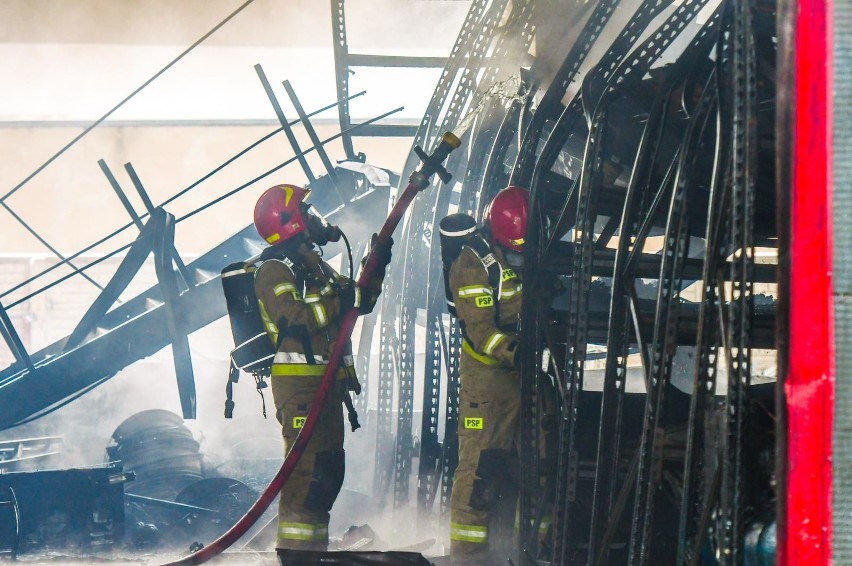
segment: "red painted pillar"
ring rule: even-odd
[[[792,192],[791,196],[788,371],[785,386],[787,406],[787,463],[786,524],[779,538],[779,564],[817,566],[831,564],[831,541],[832,431],[835,384],[832,265],[831,134],[831,95],[832,43],[830,22],[831,0],[799,0],[794,25],[795,89],[794,135],[792,141]]]

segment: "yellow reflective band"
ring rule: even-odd
[[[507,337],[504,333],[496,332],[489,337],[486,341],[485,345],[483,348],[483,353],[490,356],[494,351],[501,341]]]
[[[319,303],[311,303],[311,307],[319,328],[323,328],[328,325],[328,321],[326,311],[323,305]]]
[[[327,364],[273,364],[271,371],[272,377],[292,377],[315,376],[320,376],[324,375]],[[336,374],[340,378],[346,377],[345,368],[340,368]]]
[[[500,295],[500,299],[507,299],[516,296],[522,292],[522,285],[518,284],[515,288],[501,290]]]
[[[282,283],[273,287],[273,292],[275,296],[279,296],[287,292],[295,292],[296,288],[293,284],[287,283]]]
[[[272,322],[265,307],[265,306],[261,300],[257,300],[259,305],[261,317],[267,332],[272,340],[273,344],[277,344],[279,330],[276,324]]]
[[[271,376],[321,376],[325,373],[326,364],[273,364],[271,372]]]
[[[464,420],[464,429],[474,429],[481,430],[483,429],[484,419],[481,417],[465,417]]]
[[[488,539],[487,527],[475,525],[467,525],[451,522],[450,538],[453,540],[476,543],[486,543]]]
[[[459,297],[466,297],[478,295],[492,295],[493,293],[492,289],[488,287],[478,286],[466,286],[459,288],[458,293],[457,293]]]
[[[320,301],[320,295],[318,294],[305,294],[304,299],[305,303],[315,303]]]
[[[309,541],[317,539],[318,530],[323,529],[323,533],[327,532],[327,528],[323,525],[315,525],[303,523],[279,522],[278,533],[279,540],[302,540]]]
[[[298,429],[302,429],[306,421],[306,417],[304,416],[293,417],[293,427],[291,428]]]
[[[462,349],[469,355],[479,362],[489,366],[496,366],[500,365],[500,361],[490,356],[483,355],[476,352],[467,340],[463,340]],[[273,373],[274,371],[274,365],[273,367]]]
[[[506,280],[517,278],[517,275],[512,269],[506,268],[502,270],[502,281],[508,281]]]
[[[519,246],[523,246],[525,241],[523,237],[518,239],[509,239],[509,241],[512,245]]]
[[[279,240],[280,239],[280,235],[276,233],[275,233],[266,238],[267,242],[271,244]]]

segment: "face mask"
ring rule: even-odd
[[[504,254],[505,260],[509,266],[516,270],[522,270],[524,265],[524,258],[523,253],[507,249]]]
[[[330,224],[318,214],[308,204],[307,214],[304,214],[308,224],[308,231],[311,239],[317,246],[323,246],[331,242],[336,242],[340,240],[341,236],[341,232],[338,227]]]

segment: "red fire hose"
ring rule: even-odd
[[[344,346],[351,335],[359,312],[357,308],[352,308],[343,316],[328,364],[303,426],[279,470],[255,503],[237,523],[216,540],[192,554],[163,566],[184,566],[201,564],[223,552],[241,537],[257,521],[277,495],[292,473],[305,450],[311,437],[318,418],[325,404],[331,387],[340,365]],[[446,132],[432,155],[427,155],[419,146],[414,148],[423,163],[422,167],[411,175],[408,185],[393,207],[377,236],[374,249],[387,244],[391,236],[406,210],[418,192],[426,188],[432,175],[437,174],[445,184],[452,178],[442,165],[449,153],[460,146],[461,142],[454,134]],[[377,256],[371,252],[357,282],[358,287],[364,288],[369,284],[376,269]]]

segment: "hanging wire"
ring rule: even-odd
[[[60,261],[1,293],[0,298],[1,299],[49,273],[63,265],[67,264],[74,268],[75,272],[87,269],[91,264],[82,268],[78,268],[69,262],[97,247],[116,236],[128,228],[134,226],[134,222],[129,222],[107,235],[72,255],[65,257],[60,256]],[[193,189],[238,159],[268,139],[283,131],[283,127],[279,127],[251,144],[179,192],[163,202],[159,206],[164,207]],[[340,104],[343,101],[336,101],[310,113],[306,117],[311,117]],[[343,99],[348,101],[365,94],[365,90]],[[109,254],[108,258],[129,247],[125,246]],[[140,220],[146,219],[149,215],[147,211],[139,215]],[[301,118],[288,122],[291,126],[301,122]],[[49,244],[43,241],[44,245],[53,251]],[[8,209],[4,202],[0,204]],[[39,238],[37,234],[33,233],[34,237]],[[9,209],[11,214],[16,214]]]
[[[312,146],[278,165],[230,191],[176,219],[176,224],[201,212],[239,192],[277,171],[294,162],[300,157],[315,150],[317,146]],[[73,272],[66,275],[33,292],[5,306],[7,310],[24,302],[66,280],[80,272],[84,271],[129,248],[133,244],[131,242],[95,260]],[[402,110],[403,106],[390,111],[366,121],[353,126],[321,141],[320,146],[331,142],[352,131],[375,122]]]
[[[141,85],[103,115],[88,126],[79,134],[58,151],[0,199],[0,203],[6,200],[25,185],[76,143],[131,99],[183,58],[244,9],[250,5],[255,0],[247,0],[245,2],[170,62],[152,76]]]
[[[7,205],[5,201],[25,185],[59,157],[126,103],[189,53],[255,0],[247,0],[245,2],[175,58],[117,104],[87,127],[8,192],[0,198],[0,205],[37,240],[61,260],[61,264],[67,263],[77,271],[81,271],[43,238]],[[88,275],[82,272],[83,277],[102,291],[103,287]]]

